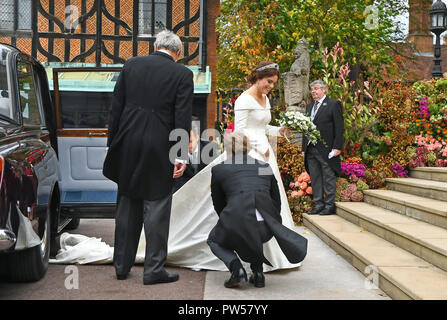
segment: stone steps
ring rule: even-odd
[[[435,167],[417,167],[419,168],[414,168],[410,170],[410,177],[414,178],[444,182],[447,182],[447,168],[441,167],[443,168]]]
[[[369,279],[377,279],[375,283],[393,299],[447,299],[447,272],[433,265],[411,253],[389,242],[357,225],[350,222],[338,215],[327,216],[311,215],[304,214],[304,225],[315,233],[326,243],[361,272]],[[338,202],[337,213],[341,210]]]
[[[339,202],[337,205],[337,213],[340,217],[365,229],[371,232],[385,240],[423,259],[437,267],[447,271],[447,230],[406,216],[363,202]]]
[[[391,190],[364,190],[364,201],[372,205],[405,215],[431,224],[440,227],[447,229],[447,206],[446,202],[427,198],[400,192]]]
[[[442,182],[438,181],[421,179],[415,178],[387,178],[386,180],[388,188],[391,190],[397,191],[414,195],[421,197],[429,198],[442,201],[447,201],[447,182]]]
[[[337,215],[329,216],[310,215],[304,214],[304,224],[368,278],[371,278],[371,265],[378,273],[378,286],[393,299],[447,299],[447,168],[415,168],[410,171],[410,178],[391,178],[386,180],[388,190],[364,190],[364,202],[337,202]]]

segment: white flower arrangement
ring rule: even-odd
[[[320,133],[316,128],[315,124],[311,121],[309,117],[298,111],[287,111],[281,113],[281,117],[279,120],[280,126],[286,126],[291,128],[299,133],[303,133],[309,141],[316,145],[319,140],[322,140]]]

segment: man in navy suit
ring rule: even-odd
[[[308,214],[332,215],[336,212],[335,202],[336,184],[336,179],[341,173],[341,166],[340,155],[343,145],[344,120],[343,115],[343,108],[340,101],[327,97],[328,86],[323,80],[318,80],[311,83],[311,93],[314,101],[306,106],[306,113],[315,125],[325,143],[319,141],[315,146],[305,137],[303,137],[302,144],[302,149],[305,160],[305,167],[311,178],[314,207]]]

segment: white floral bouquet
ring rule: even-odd
[[[316,128],[315,124],[311,121],[309,117],[298,111],[287,111],[285,112],[281,112],[281,116],[279,120],[280,125],[289,127],[296,131],[305,135],[305,137],[315,145],[320,140],[324,143],[321,137],[320,133]]]

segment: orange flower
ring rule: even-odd
[[[441,139],[441,137],[438,137],[438,141],[442,140]]]

